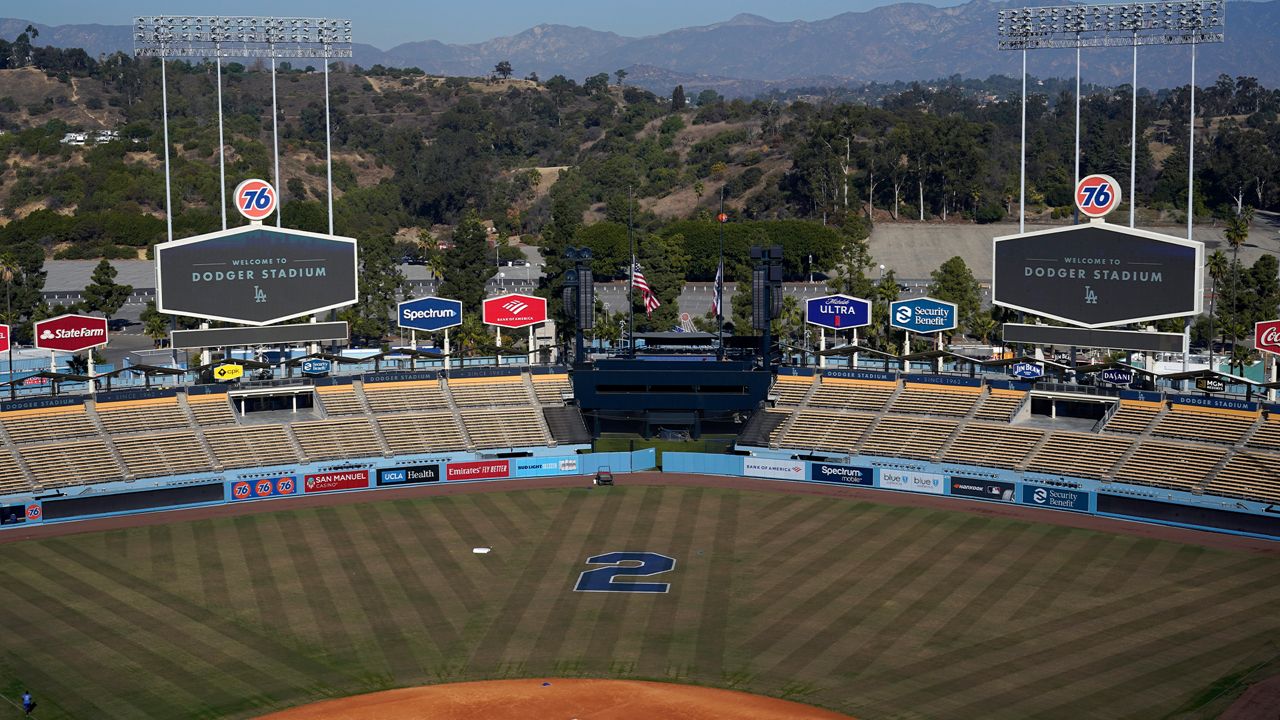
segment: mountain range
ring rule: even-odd
[[[983,78],[993,74],[1016,75],[1020,68],[1019,54],[997,51],[996,14],[1001,9],[1048,3],[976,0],[944,9],[921,3],[897,3],[862,12],[847,12],[824,20],[780,22],[744,13],[722,23],[680,29],[645,37],[629,37],[582,27],[538,25],[517,34],[473,44],[447,44],[432,40],[405,43],[387,50],[356,43],[353,61],[363,66],[417,67],[431,74],[479,76],[489,74],[499,61],[510,61],[518,77],[533,73],[544,79],[559,73],[579,80],[596,73],[627,69],[627,82],[666,94],[677,83],[692,92],[709,86],[727,95],[751,95],[770,88],[855,85],[870,82],[924,80],[955,75]],[[1197,81],[1208,85],[1218,74],[1255,76],[1264,86],[1280,86],[1280,0],[1249,2],[1237,0],[1228,4],[1226,43],[1201,46],[1197,58]],[[94,55],[133,48],[129,25],[76,25],[44,26],[34,22],[40,33],[37,44],[82,48]],[[1181,47],[1152,47],[1139,50],[1138,84],[1152,89],[1185,85],[1189,77],[1188,51]],[[1131,50],[1124,48],[1086,50],[1083,57],[1084,81],[1111,85],[1130,82]],[[1068,77],[1074,74],[1073,50],[1039,50],[1029,54],[1028,73],[1040,77]],[[30,22],[22,19],[0,19],[0,37],[12,38]]]

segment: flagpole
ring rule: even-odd
[[[717,218],[720,226],[719,239],[719,257],[715,285],[712,290],[715,294],[717,317],[718,351],[718,360],[724,361],[723,330],[723,309],[724,257],[723,253],[724,247],[723,231],[725,222],[724,217],[724,189],[723,184],[720,190],[720,212]]]
[[[632,190],[629,185],[628,192],[628,239],[631,263],[629,267],[628,288],[628,333],[630,349],[630,353],[633,357],[635,353],[634,334],[634,286],[636,255],[632,227]]]

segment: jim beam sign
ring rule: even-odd
[[[1199,314],[1203,305],[1203,243],[1095,221],[1087,224],[994,238],[992,295],[994,304],[1031,313],[1086,328],[1099,328]]]

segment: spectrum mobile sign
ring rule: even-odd
[[[806,300],[806,323],[834,330],[850,329],[870,325],[871,303],[867,300],[840,294],[810,299]]]
[[[287,229],[248,226],[155,245],[158,308],[159,312],[259,326],[355,304],[357,297],[357,248],[355,239]]]
[[[75,352],[107,344],[107,322],[105,318],[75,314],[66,314],[37,322],[34,327],[35,347],[41,349]]]
[[[462,319],[462,301],[436,297],[425,297],[401,302],[398,305],[398,325],[403,328],[427,331],[437,331],[461,325]]]

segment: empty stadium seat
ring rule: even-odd
[[[887,415],[870,427],[860,451],[865,454],[923,459],[932,459],[937,457],[942,446],[957,426],[957,421],[930,418]]]
[[[1161,436],[1234,445],[1240,443],[1249,429],[1259,417],[1259,412],[1213,409],[1184,405],[1174,405],[1171,411],[1157,421],[1152,434]]]
[[[175,432],[136,434],[113,438],[113,442],[125,463],[128,473],[136,477],[154,477],[206,471],[212,468],[212,462],[193,430]]]
[[[6,449],[0,449],[0,495],[19,493],[30,491],[32,487],[13,452]]]
[[[1115,479],[1119,481],[1187,491],[1192,491],[1203,482],[1228,451],[1224,448],[1204,445],[1150,441],[1140,443],[1138,448],[1115,474]]]
[[[504,408],[500,410],[469,408],[460,411],[468,436],[476,448],[481,449],[512,447],[543,446],[547,445],[547,436],[542,429],[542,418],[540,412],[530,406],[521,408]]]
[[[874,381],[852,380],[822,377],[818,387],[808,401],[809,407],[822,407],[842,409],[852,409],[876,412],[883,411],[898,386],[895,381]]]
[[[67,407],[47,408],[12,411],[0,414],[0,420],[13,442],[18,444],[93,435],[98,432],[83,405],[76,405]]]
[[[1158,402],[1150,402],[1122,400],[1117,408],[1105,424],[1105,430],[1112,432],[1139,434],[1144,433],[1163,408],[1162,404]]]
[[[539,403],[545,406],[564,406],[564,395],[572,395],[573,390],[567,374],[549,374],[545,375],[534,375],[530,377]]]
[[[219,393],[204,395],[188,395],[187,399],[188,405],[198,425],[202,427],[209,427],[236,423],[235,413],[229,402],[227,395]]]
[[[467,444],[462,432],[450,411],[426,413],[404,413],[378,417],[377,421],[390,450],[396,454],[409,454],[466,449]]]
[[[794,449],[811,449],[850,453],[854,451],[875,416],[870,414],[846,414],[828,410],[814,409],[796,410],[794,422],[788,427],[784,425],[775,429],[769,440],[771,445]]]
[[[1280,451],[1280,418],[1271,413],[1264,422],[1262,422],[1246,444],[1251,447]]]
[[[521,376],[506,376],[494,378],[467,378],[449,379],[448,390],[455,404],[460,407],[475,406],[529,405],[531,401]]]
[[[892,403],[891,412],[929,415],[966,416],[972,411],[981,394],[982,387],[950,386],[908,383]]]
[[[365,410],[353,386],[349,385],[335,385],[316,387],[316,393],[325,412],[329,416],[363,414]]]
[[[1027,464],[1027,469],[1040,472],[1088,478],[1102,478],[1107,476],[1113,466],[1132,446],[1134,441],[1128,438],[1108,436],[1093,433],[1053,432]]]
[[[770,393],[778,397],[777,404],[782,405],[799,405],[814,384],[814,378],[797,376],[780,375],[776,377]]]
[[[290,464],[298,462],[299,458],[283,426],[274,424],[232,426],[205,430],[205,437],[219,465],[226,469]]]
[[[108,432],[113,434],[162,429],[190,427],[190,423],[175,397],[117,402],[97,403],[94,410],[103,426]]]
[[[420,411],[447,408],[448,402],[438,380],[377,383],[364,383],[362,389],[369,406],[375,414],[403,411]]]
[[[331,459],[373,457],[383,455],[383,449],[368,420],[364,418],[346,418],[338,419],[298,422],[291,425],[298,442],[308,460],[326,460]]]
[[[25,447],[20,451],[37,483],[42,487],[51,488],[110,481],[123,479],[124,472],[103,440],[95,438],[75,441],[52,443]]]
[[[1044,431],[1031,428],[1013,428],[1006,425],[992,425],[973,423],[962,427],[956,438],[943,455],[945,461],[984,466],[1015,468],[1021,466],[1026,460],[1029,453],[1044,436]]]
[[[1237,452],[1203,490],[1207,494],[1234,497],[1272,503],[1280,503],[1280,456]]]
[[[1009,421],[1013,414],[1026,400],[1028,393],[1022,391],[991,388],[987,396],[983,398],[975,415],[977,419],[1001,421],[1005,422]]]

